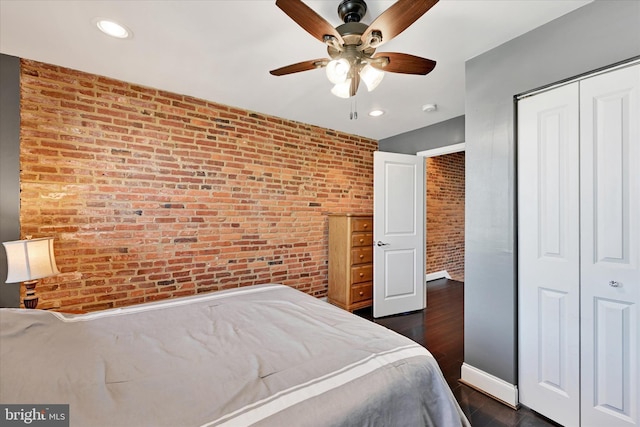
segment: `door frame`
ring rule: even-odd
[[[434,157],[466,151],[466,143],[463,142],[458,143],[426,150],[420,151],[415,154],[416,157],[421,157],[425,160],[430,157]],[[446,271],[427,274],[425,271],[424,284],[424,298],[425,300],[424,304],[426,308],[426,285],[428,281],[443,278],[451,278]],[[424,214],[425,246],[424,251],[425,249],[425,269],[426,271],[426,241],[427,228],[426,220],[427,216],[426,201],[427,203],[426,194],[426,177],[427,173],[426,168],[426,163],[425,161],[424,170],[425,175],[424,190]],[[400,155],[404,153],[396,153]]]
[[[417,152],[416,155],[425,158],[436,157],[449,154],[466,151],[466,141],[458,143],[440,147]],[[451,279],[451,277],[447,271],[448,270],[443,270],[431,273],[425,273],[425,284],[430,281],[444,278]],[[425,222],[428,214],[426,210],[427,194],[426,194],[428,183],[425,181]],[[425,165],[425,177],[427,176],[426,163]],[[426,230],[427,225],[425,223],[425,232]],[[425,256],[426,258],[426,251]]]
[[[466,151],[466,142],[459,143],[441,147],[420,151],[415,154],[419,156],[427,158],[430,157],[435,157],[443,155]]]

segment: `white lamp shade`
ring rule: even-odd
[[[347,79],[344,83],[337,84],[333,87],[331,91],[334,95],[339,97],[342,98],[349,98],[351,95],[351,83],[352,85],[351,79]]]
[[[364,82],[369,92],[373,91],[379,84],[382,80],[384,76],[384,72],[373,67],[369,63],[362,68],[360,72],[360,77]]]
[[[326,67],[326,71],[327,77],[331,83],[336,84],[340,84],[344,83],[347,79],[349,75],[349,71],[351,67],[349,61],[343,58],[331,60]]]
[[[53,241],[53,237],[24,240],[3,242],[7,255],[7,263],[8,271],[5,283],[12,283],[29,281],[51,276],[59,273],[54,256]]]

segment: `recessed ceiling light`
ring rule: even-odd
[[[109,36],[122,39],[131,38],[133,34],[127,27],[112,20],[103,18],[96,18],[92,21],[97,27],[101,31]]]
[[[386,113],[384,111],[379,109],[374,109],[376,110],[372,110],[369,112],[369,116],[374,117],[378,117]]]

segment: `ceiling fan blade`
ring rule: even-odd
[[[378,58],[385,57],[389,59],[388,63],[381,65],[375,62],[371,62],[372,67],[385,71],[397,73],[426,75],[436,67],[436,61],[404,53],[386,52],[374,54],[374,58]]]
[[[382,35],[382,40],[375,46],[377,47],[389,41],[405,30],[423,15],[439,1],[437,0],[399,0],[378,16],[361,36],[362,43],[366,43],[372,31],[380,31]]]
[[[326,66],[329,60],[324,58],[319,58],[321,59],[310,60],[297,63],[286,66],[270,71],[270,75],[271,74],[275,76],[280,76],[300,72],[311,70],[322,67]]]
[[[324,35],[330,35],[336,38],[340,44],[344,43],[342,37],[334,27],[327,21],[300,0],[277,0],[276,5],[299,25],[314,37],[324,43]]]

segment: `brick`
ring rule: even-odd
[[[177,94],[29,60],[22,60],[21,93],[21,231],[35,237],[54,236],[58,267],[65,273],[48,279],[38,287],[41,308],[96,310],[277,281],[320,297],[327,296],[327,212],[371,212],[373,199],[373,153],[377,148],[377,141]]]

